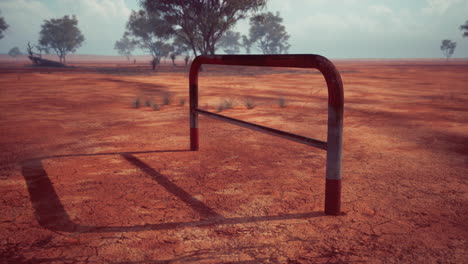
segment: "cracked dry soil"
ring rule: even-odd
[[[467,182],[468,140],[468,61],[336,61],[337,67],[342,73],[345,93],[342,216],[335,217],[323,215],[325,155],[323,151],[206,118],[200,117],[200,152],[189,152],[188,105],[179,106],[179,99],[188,99],[188,77],[185,68],[164,65],[154,74],[145,66],[134,67],[130,75],[121,64],[113,75],[111,63],[90,66],[83,63],[71,71],[43,70],[2,63],[0,71],[0,263],[351,263],[465,263],[468,258],[468,187]],[[234,107],[220,113],[228,116],[326,141],[327,92],[323,77],[310,70],[206,67],[200,75],[200,107],[215,112],[219,103],[226,99],[234,101]],[[130,106],[136,97],[160,103],[165,92],[173,94],[173,102],[157,111],[143,105],[137,109]],[[249,110],[243,105],[248,95],[257,105]],[[287,108],[279,108],[276,100],[281,97],[286,99]]]

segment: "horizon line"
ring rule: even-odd
[[[403,60],[407,59],[414,60],[447,60],[446,58],[440,57],[327,57],[328,59],[339,60]],[[113,55],[91,54],[69,54],[66,56],[101,56],[106,57],[121,58],[124,60],[126,60],[125,56],[117,55]],[[468,57],[453,57],[448,60],[468,60]],[[265,55],[263,54],[214,54],[217,55]],[[135,57],[151,57],[151,55],[145,54],[141,55],[131,55],[130,58]],[[307,54],[315,54],[313,53],[289,53],[284,55]],[[0,53],[0,56],[6,56],[11,57],[6,53]],[[58,56],[55,54],[43,54],[49,56]],[[20,57],[23,58],[27,56],[26,54],[21,54]],[[10,58],[13,60],[16,58]],[[179,56],[184,56],[182,55],[176,55]]]

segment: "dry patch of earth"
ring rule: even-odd
[[[158,73],[150,72],[149,65],[79,64],[73,69],[51,70],[14,66],[0,68],[0,263],[381,263],[464,263],[468,258],[468,114],[468,61],[336,61],[344,82],[345,98],[342,216],[335,217],[323,215],[325,175],[325,152],[200,116],[200,152],[189,152],[188,104],[180,105],[180,99],[188,100],[188,77],[186,67],[163,65]],[[273,69],[206,66],[200,77],[200,107],[216,112],[223,100],[231,100],[234,106],[221,114],[322,140],[326,139],[327,92],[323,77],[313,70]],[[158,112],[145,105],[146,101],[156,102],[162,106]],[[163,95],[169,93],[173,96],[170,105],[162,105]],[[132,103],[138,96],[143,104],[139,109],[132,108]],[[247,97],[255,102],[255,108],[249,109],[244,105]],[[278,98],[285,98],[286,108],[279,107]]]

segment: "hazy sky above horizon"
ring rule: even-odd
[[[269,0],[265,11],[279,12],[284,21],[285,28],[291,36],[289,53],[310,53],[323,55],[330,58],[441,58],[440,47],[442,39],[449,39],[458,43],[453,58],[468,58],[468,38],[463,38],[459,26],[468,20],[468,0],[298,0]],[[78,26],[84,35],[86,40],[76,54],[118,55],[113,48],[115,41],[121,38],[125,29],[125,24],[131,11],[139,9],[138,0],[0,0],[0,9],[2,15],[10,26],[0,41],[0,53],[7,53],[12,47],[17,46],[24,52],[27,42],[36,43],[41,25],[45,19],[56,18],[74,14],[79,20]],[[248,20],[238,22],[235,29],[243,34],[248,34]],[[135,54],[144,54],[140,50]]]

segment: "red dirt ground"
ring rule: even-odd
[[[188,104],[179,106],[180,99],[188,100],[188,76],[185,67],[162,66],[158,73],[151,72],[148,65],[125,66],[110,63],[78,64],[73,69],[53,70],[0,64],[0,263],[330,263],[466,263],[468,256],[468,61],[335,61],[344,81],[345,99],[342,216],[324,216],[325,155],[324,151],[206,118],[200,117],[200,152],[189,152]],[[206,66],[200,76],[200,107],[216,112],[222,100],[233,100],[234,109],[222,110],[222,114],[326,141],[326,86],[322,76],[311,70],[275,69]],[[162,97],[167,91],[173,95],[171,103],[156,111],[144,105],[147,99],[162,104]],[[255,101],[257,107],[248,110],[244,105],[246,95]],[[281,97],[286,100],[287,108],[280,108],[276,102]],[[142,107],[135,109],[131,103],[141,97]]]

